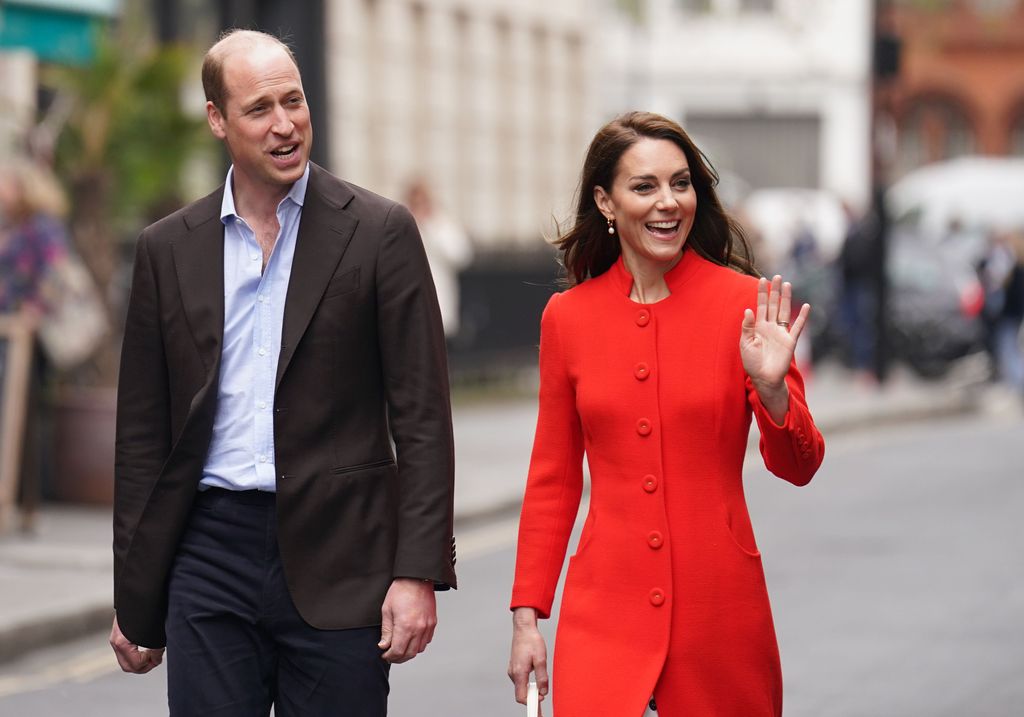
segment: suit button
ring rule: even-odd
[[[645,492],[653,493],[657,490],[658,484],[658,478],[652,474],[649,474],[644,476],[642,485]]]
[[[660,549],[663,544],[663,539],[662,534],[658,531],[651,531],[648,536],[648,542],[649,546],[653,549]]]
[[[649,377],[650,373],[650,369],[646,363],[641,362],[637,364],[634,370],[634,374],[637,379],[641,381],[645,380]]]
[[[648,418],[642,418],[637,421],[636,427],[637,433],[642,436],[647,436],[651,433],[652,429],[652,425]]]
[[[663,591],[659,588],[655,588],[650,591],[649,595],[649,599],[652,605],[656,606],[661,606],[665,601],[665,595]]]
[[[637,326],[644,327],[648,325],[650,320],[650,315],[649,311],[645,309],[642,309],[637,312],[635,319]]]

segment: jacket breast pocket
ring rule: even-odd
[[[326,288],[323,299],[327,299],[346,294],[359,288],[360,272],[359,267],[355,267],[331,279]]]

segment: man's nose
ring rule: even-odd
[[[274,133],[281,135],[289,135],[294,128],[294,124],[283,107],[279,105],[274,108],[273,124],[271,128]]]

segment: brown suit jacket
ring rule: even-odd
[[[444,338],[433,284],[415,222],[405,207],[338,179],[312,164],[286,299],[274,410],[279,546],[286,579],[298,611],[313,627],[331,629],[379,624],[382,600],[394,576],[431,579],[438,588],[455,587],[453,522],[454,458]],[[119,625],[130,641],[150,647],[163,646],[168,576],[193,502],[211,438],[216,405],[224,320],[222,188],[147,228],[138,241],[119,380],[114,507],[114,593]]]

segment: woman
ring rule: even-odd
[[[662,717],[689,715],[781,715],[781,670],[763,572],[744,500],[741,473],[751,415],[761,428],[761,452],[770,471],[797,485],[807,484],[822,461],[824,445],[808,411],[793,352],[810,310],[806,304],[793,316],[790,285],[755,277],[741,232],[726,215],[713,189],[718,178],[684,131],[673,121],[650,113],[629,113],[607,124],[594,138],[585,161],[575,224],[559,243],[572,288],[551,298],[541,322],[539,418],[521,519],[513,596],[514,626],[509,674],[523,703],[530,672],[535,672],[541,695],[547,694],[546,648],[536,621],[548,616],[582,491],[582,457],[586,453],[591,475],[590,511],[566,577],[554,658],[553,706],[556,717],[640,716],[653,693]]]
[[[15,315],[34,331],[50,308],[48,278],[54,265],[67,258],[68,238],[61,218],[67,213],[67,203],[56,179],[42,168],[27,160],[19,160],[0,168],[0,314]],[[42,352],[36,349],[33,353],[33,364],[28,386],[26,428],[20,464],[20,503],[23,510],[23,526],[30,529],[39,495],[41,475],[46,469],[47,458],[51,453],[47,440],[49,417],[43,399],[51,368]]]

